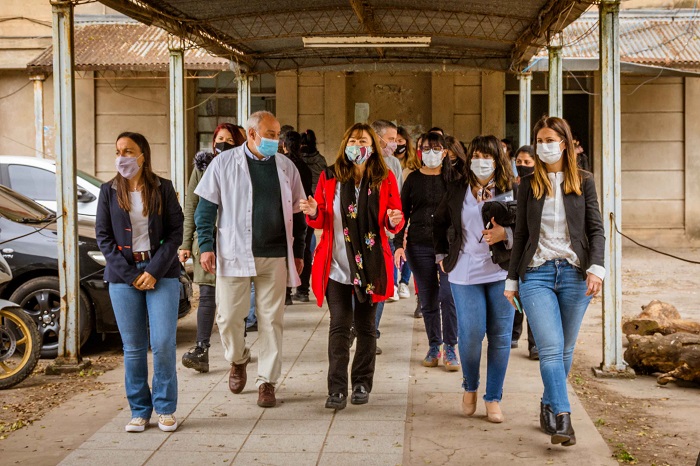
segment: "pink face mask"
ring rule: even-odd
[[[141,167],[138,164],[138,157],[130,157],[118,156],[115,163],[117,171],[125,178],[129,180],[135,177],[138,173]]]

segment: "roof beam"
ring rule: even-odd
[[[350,0],[350,4],[356,16],[367,32],[372,36],[376,36],[380,35],[380,29],[375,21],[374,12],[371,5],[361,0]],[[381,58],[384,58],[385,54],[382,48],[378,47],[376,50]]]

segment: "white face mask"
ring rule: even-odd
[[[440,166],[442,162],[443,154],[445,152],[431,149],[431,150],[422,152],[422,160],[425,165],[429,168],[436,168]]]
[[[470,169],[476,176],[480,181],[487,180],[491,177],[495,170],[495,163],[493,159],[472,159],[470,165]]]
[[[562,141],[558,142],[546,143],[537,143],[537,154],[541,161],[547,164],[555,164],[561,159],[562,155],[562,150],[560,149],[560,145]]]

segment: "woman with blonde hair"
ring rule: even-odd
[[[347,130],[341,143],[335,163],[321,173],[315,195],[299,203],[310,227],[322,230],[322,236],[316,249],[312,269],[312,288],[320,308],[326,296],[330,313],[330,324],[328,350],[329,363],[327,408],[339,410],[345,408],[347,402],[351,328],[354,320],[357,343],[351,371],[352,404],[364,404],[368,402],[373,382],[376,354],[376,305],[393,295],[393,264],[385,229],[396,234],[404,225],[400,198],[396,180],[384,161],[378,136],[369,125],[357,123]]]
[[[514,306],[524,308],[539,351],[540,370],[544,388],[540,409],[540,428],[551,437],[551,443],[570,447],[577,442],[571,422],[571,409],[568,397],[566,383],[580,326],[590,300],[600,291],[605,273],[603,264],[605,239],[603,225],[592,175],[578,168],[573,138],[568,123],[561,118],[544,117],[535,126],[533,132],[536,136],[536,155],[533,175],[522,177],[519,188],[517,218],[512,252],[514,260],[510,264],[505,295]]]

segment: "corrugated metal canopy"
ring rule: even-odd
[[[104,23],[79,23],[75,25],[74,42],[74,55],[75,69],[81,71],[104,70],[163,71],[167,71],[169,65],[168,34],[165,30],[135,22],[108,22]],[[185,68],[195,70],[228,70],[230,63],[227,59],[215,56],[198,46],[185,50]],[[49,47],[26,66],[31,73],[52,71],[52,47]]]
[[[433,67],[437,69],[470,68],[500,70],[516,70],[522,68],[540,47],[546,45],[551,34],[559,32],[581,15],[591,2],[578,0],[479,0],[464,2],[440,0],[355,0],[269,1],[191,0],[99,0],[104,4],[139,21],[157,26],[199,45],[215,54],[237,62],[250,73],[300,69],[328,69],[340,67],[349,70],[370,66],[388,69],[397,66]],[[403,48],[304,48],[303,37],[350,37],[354,36],[380,37],[431,37],[431,45],[426,48],[409,47]]]

